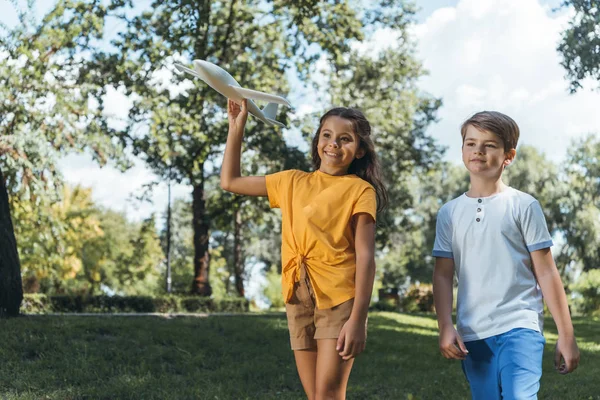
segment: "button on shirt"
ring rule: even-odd
[[[433,256],[453,259],[458,280],[457,309],[457,328],[464,341],[478,340],[506,332],[514,328],[527,328],[541,331],[543,319],[542,293],[533,274],[530,253],[553,245],[540,204],[531,196],[508,186],[504,191],[490,197],[470,198],[465,194],[445,204],[438,212]]]

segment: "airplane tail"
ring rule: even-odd
[[[278,104],[276,103],[269,103],[261,110],[265,116],[267,121],[272,125],[277,125],[283,127],[285,127],[285,125],[275,120],[276,114],[277,114]]]
[[[266,118],[274,120],[276,116],[278,107],[278,103],[273,103],[271,102],[266,105],[262,110],[263,114],[267,117]]]

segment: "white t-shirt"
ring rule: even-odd
[[[479,198],[470,198],[465,194],[445,204],[438,213],[433,257],[453,258],[458,282],[457,307],[457,330],[465,342],[482,339],[503,333],[515,328],[526,328],[543,331],[543,305],[542,294],[533,273],[530,252],[550,247],[553,243],[539,202],[530,195],[508,187],[494,196]]]

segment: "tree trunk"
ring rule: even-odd
[[[1,168],[0,170],[0,317],[9,316],[18,316],[20,307],[23,297],[23,291],[21,277],[20,263],[13,226],[11,218],[8,198],[8,194]]]
[[[193,185],[193,214],[194,246],[194,279],[191,292],[201,296],[209,296],[213,293],[209,281],[209,266],[210,261],[209,254],[209,223],[205,205],[204,190],[204,181],[203,178],[198,184]]]
[[[234,216],[234,261],[233,259],[234,267],[234,276],[236,289],[239,296],[244,297],[245,293],[244,288],[244,282],[243,278],[244,272],[244,263],[242,241],[242,235],[241,231],[242,225],[242,218],[239,204],[236,208]]]

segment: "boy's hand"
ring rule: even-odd
[[[440,329],[439,342],[440,351],[445,358],[450,359],[455,359],[464,360],[468,352],[460,336],[456,330],[453,326],[448,326],[448,327]]]
[[[576,369],[580,360],[580,353],[574,336],[568,337],[559,336],[556,346],[555,351],[554,364],[557,371],[562,374],[568,374]]]
[[[364,351],[366,344],[366,323],[361,323],[350,318],[344,325],[341,330],[337,341],[336,348],[343,360],[348,360],[357,356]]]
[[[247,104],[247,100],[243,98],[241,106],[237,104],[230,99],[228,99],[228,109],[229,129],[239,133],[243,132],[247,119],[248,115]]]

